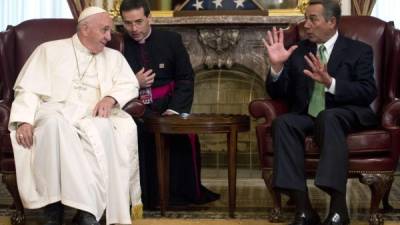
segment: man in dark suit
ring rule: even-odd
[[[305,12],[305,22],[304,26],[307,39],[286,50],[283,44],[283,31],[274,29],[267,32],[267,40],[263,40],[268,52],[271,67],[266,84],[268,92],[272,98],[284,98],[289,105],[290,112],[275,119],[272,125],[273,146],[275,154],[273,183],[277,191],[288,194],[294,199],[296,210],[296,215],[292,225],[315,224],[321,224],[318,214],[312,209],[308,195],[304,165],[304,141],[306,135],[312,134],[321,152],[321,156],[317,170],[315,181],[316,185],[331,196],[329,216],[325,219],[324,224],[349,224],[349,219],[346,203],[346,188],[348,165],[348,152],[346,142],[346,135],[352,130],[375,125],[377,121],[376,116],[369,106],[375,98],[377,94],[376,84],[373,76],[373,55],[371,47],[361,42],[349,39],[338,34],[338,26],[341,12],[339,4],[333,0],[311,0]]]
[[[150,25],[151,19],[149,6],[146,0],[125,0],[121,3],[120,11],[126,33],[124,40],[124,54],[128,62],[134,71],[141,87],[140,98],[147,104],[145,116],[149,116],[154,114],[166,116],[185,113],[189,113],[192,105],[194,89],[194,74],[187,51],[182,42],[181,36],[174,32],[152,29]],[[219,195],[212,192],[201,185],[200,174],[200,156],[198,139],[196,135],[171,135],[170,170],[170,203],[180,204],[195,203],[201,204],[218,199]],[[158,202],[158,190],[156,168],[155,146],[154,135],[145,131],[142,121],[137,121],[139,146],[139,154],[142,191],[142,200],[146,208],[153,208]]]

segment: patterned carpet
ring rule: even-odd
[[[146,225],[161,224],[165,225],[174,224],[198,224],[202,225],[215,224],[250,224],[248,225],[269,224],[267,219],[271,206],[271,201],[269,195],[262,179],[256,178],[241,178],[239,174],[237,182],[237,208],[235,212],[235,216],[236,220],[230,220],[228,214],[228,198],[227,179],[207,177],[203,181],[204,185],[216,192],[221,194],[221,199],[212,203],[201,205],[192,205],[188,207],[173,207],[168,210],[166,214],[166,219],[161,217],[159,211],[144,211],[144,220],[138,220],[133,224]],[[369,189],[364,185],[359,183],[357,179],[353,179],[348,181],[348,200],[349,210],[352,220],[352,224],[367,224],[370,195]],[[400,224],[400,184],[399,175],[396,175],[391,193],[390,202],[395,209],[393,212],[387,213],[384,216],[387,225],[392,224]],[[313,206],[318,211],[322,218],[327,214],[327,208],[329,205],[329,198],[317,188],[313,186],[311,179],[308,186]],[[7,219],[13,211],[7,207],[11,202],[11,198],[8,193],[2,185],[0,185],[0,225],[8,225]],[[41,210],[26,210],[26,216],[28,225],[41,224],[42,218]],[[285,207],[283,215],[285,221],[290,221],[293,215],[293,208]],[[66,212],[66,219],[68,222],[76,211],[69,208]],[[214,219],[217,223],[210,222]],[[282,199],[285,203],[287,198]]]
[[[166,225],[284,225],[284,223],[269,223],[268,221],[259,219],[212,219],[214,220],[208,219],[144,219],[138,220],[133,222],[132,225],[161,225],[159,224]],[[0,225],[10,225],[9,218],[0,217]],[[364,221],[352,221],[351,225],[368,225],[368,223]],[[384,225],[397,225],[400,223],[393,221],[386,221]],[[39,225],[39,222],[30,221],[27,225]]]

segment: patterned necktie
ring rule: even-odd
[[[308,114],[316,118],[318,114],[325,109],[325,88],[323,84],[316,81],[314,81],[314,86],[312,95],[308,108]],[[318,49],[318,53],[320,60],[322,64],[326,64],[328,60],[327,59],[327,53],[326,49],[324,45],[321,45]]]

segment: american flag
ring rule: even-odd
[[[204,10],[255,10],[260,9],[260,6],[253,1],[251,0],[190,0],[186,2],[185,3],[185,4],[181,10],[197,10],[195,11]]]

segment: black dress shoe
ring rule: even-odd
[[[80,210],[78,210],[72,221],[74,225],[100,225],[100,223],[96,220],[95,216],[87,212]]]
[[[312,209],[312,211],[308,213],[302,212],[297,212],[295,216],[294,221],[289,224],[290,225],[320,225],[321,223],[319,215],[314,211]]]
[[[63,224],[64,210],[64,206],[60,203],[62,202],[57,202],[48,205],[44,207],[44,213],[46,221],[45,225],[61,225]]]
[[[323,225],[349,225],[350,223],[350,221],[348,217],[345,218],[340,216],[338,213],[330,213],[328,217],[327,217],[323,223]]]

